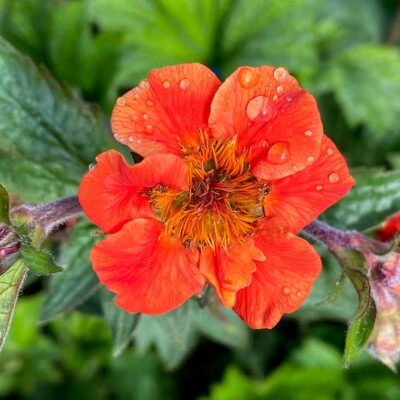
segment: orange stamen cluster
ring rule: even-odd
[[[209,137],[208,133],[201,133],[199,145],[182,145],[182,154],[188,163],[190,174],[190,188],[188,192],[172,189],[159,185],[151,190],[150,197],[157,216],[164,225],[167,234],[177,236],[189,247],[210,245],[213,249],[217,245],[225,248],[235,239],[240,241],[254,232],[256,223],[263,215],[263,200],[269,190],[268,184],[258,181],[249,171],[246,153],[240,155],[236,155],[236,140],[218,140]]]

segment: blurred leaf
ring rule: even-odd
[[[135,341],[138,350],[142,353],[148,349],[153,344],[155,345],[163,362],[168,369],[173,369],[178,366],[194,347],[197,337],[193,323],[193,318],[190,305],[187,303],[179,308],[168,313],[157,316],[142,315],[137,328],[134,333]]]
[[[18,296],[27,270],[23,262],[19,260],[5,272],[0,277],[0,350],[3,345],[7,335],[10,326]]]
[[[320,10],[323,2],[316,0],[295,0],[291,1],[271,0],[254,0],[250,3],[246,0],[233,1],[232,8],[226,19],[221,38],[222,55],[221,60],[224,64],[225,69],[229,74],[240,65],[283,65],[291,71],[300,72],[304,75],[308,75],[315,67],[318,62],[317,46],[318,34],[322,28],[319,17]]]
[[[194,323],[199,332],[216,341],[232,348],[236,348],[245,349],[249,343],[249,329],[247,326],[232,310],[222,306],[217,300],[209,303],[205,308],[199,308],[197,304],[192,303],[192,311],[194,314]]]
[[[115,295],[104,288],[101,292],[101,302],[105,318],[111,328],[113,340],[113,356],[117,357],[124,351],[133,337],[133,334],[141,314],[131,314],[126,312],[115,304]]]
[[[37,274],[50,274],[62,271],[61,267],[55,264],[54,260],[51,254],[45,251],[46,250],[39,249],[30,244],[26,243],[22,243],[20,250],[20,254],[21,260],[28,269],[33,272]]]
[[[100,239],[97,237],[92,237],[91,234],[96,228],[86,220],[80,220],[68,238],[61,247],[58,262],[66,267],[61,273],[51,277],[47,296],[44,303],[41,315],[41,322],[48,322],[61,314],[76,308],[92,295],[100,288],[98,279],[91,266],[89,258],[89,253],[92,246]]]
[[[57,84],[45,71],[37,69],[29,59],[21,55],[2,39],[0,39],[0,110],[2,117],[0,121],[0,180],[9,186],[10,190],[19,194],[27,201],[42,201],[49,200],[76,192],[80,179],[97,154],[111,145],[100,117],[92,112],[88,107],[69,92]]]
[[[354,250],[339,247],[332,250],[340,262],[344,271],[351,281],[357,292],[359,300],[359,305],[355,316],[349,327],[347,334],[343,359],[343,363],[346,368],[358,357],[365,347],[373,329],[376,315],[376,308],[372,297],[365,258],[363,254]]]
[[[324,215],[324,220],[337,226],[361,230],[368,229],[385,220],[387,216],[392,214],[400,209],[400,171],[385,171],[378,169],[361,169],[352,171],[352,174],[356,180],[356,184],[349,193],[343,199],[328,210]]]
[[[343,290],[343,289],[347,282],[347,277],[343,272],[340,277],[337,281],[333,290],[329,293],[327,297],[319,303],[316,305],[325,305],[329,304],[338,299]]]
[[[9,225],[11,224],[9,216],[9,203],[10,201],[9,196],[7,190],[4,186],[0,184],[0,224],[4,224]]]
[[[359,125],[365,125],[370,132],[370,139],[378,138],[391,133],[398,128],[398,117],[400,113],[400,99],[398,95],[400,91],[400,52],[394,48],[370,45],[355,47],[351,48],[337,57],[328,70],[325,79],[330,81],[338,101],[350,126],[354,128]]]

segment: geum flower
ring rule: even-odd
[[[304,302],[321,268],[320,258],[311,246],[295,234],[327,208],[344,196],[354,182],[348,171],[345,161],[333,143],[324,134],[315,99],[298,85],[297,81],[284,69],[266,66],[257,68],[243,67],[238,69],[222,84],[211,70],[200,64],[185,64],[153,70],[145,80],[117,100],[112,116],[112,129],[116,139],[144,157],[143,161],[133,166],[128,165],[121,154],[112,150],[97,156],[97,166],[85,175],[79,189],[80,201],[89,219],[110,235],[92,249],[91,260],[101,282],[111,291],[117,293],[116,304],[127,311],[151,314],[164,313],[177,307],[202,290],[207,281],[213,287],[224,305],[232,308],[252,328],[273,328],[284,314],[293,312]]]

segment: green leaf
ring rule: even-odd
[[[168,369],[174,369],[184,360],[195,346],[197,339],[196,331],[193,325],[193,318],[190,305],[187,303],[177,309],[162,315],[154,316],[142,315],[137,328],[134,333],[136,347],[139,352],[143,353],[154,344],[158,351],[162,361]]]
[[[360,125],[366,126],[370,132],[369,138],[379,138],[385,135],[389,135],[398,129],[398,117],[400,113],[400,99],[398,95],[400,91],[400,54],[399,49],[374,45],[365,45],[354,48],[353,47],[338,56],[333,62],[325,78],[331,82],[332,87],[349,125],[354,128]]]
[[[18,295],[21,289],[27,270],[25,266],[21,260],[19,260],[0,276],[0,350],[3,345],[7,335],[11,322]]]
[[[374,226],[386,219],[386,217],[394,213],[400,209],[400,171],[385,171],[378,169],[361,169],[352,171],[352,174],[356,180],[356,184],[349,193],[343,199],[328,210],[324,215],[324,219],[331,224],[338,226],[361,230],[365,230]]]
[[[0,38],[0,112],[2,117],[0,121],[0,181],[4,182],[12,192],[18,193],[25,201],[45,201],[75,193],[81,178],[96,155],[111,146],[111,142],[99,115],[82,102],[78,98],[54,81],[45,70],[37,68],[28,58],[21,55],[4,40]]]
[[[39,249],[27,243],[22,243],[20,250],[20,256],[22,261],[26,266],[29,270],[37,274],[44,275],[50,274],[62,271],[61,267],[55,264],[54,260],[51,254],[41,249]]]
[[[9,225],[11,224],[9,216],[9,203],[10,201],[8,193],[6,189],[3,185],[0,184],[0,224],[4,224]]]
[[[195,325],[198,331],[210,338],[229,347],[238,349],[245,349],[249,344],[249,329],[241,319],[232,310],[222,306],[218,301],[211,301],[206,307],[200,308],[196,303],[192,303],[192,311]]]
[[[113,343],[113,356],[117,357],[126,349],[132,338],[140,316],[140,314],[132,314],[128,313],[116,305],[115,304],[115,295],[104,288],[101,292],[101,302],[104,315],[112,331]]]
[[[318,303],[317,305],[326,305],[331,303],[337,299],[338,299],[343,290],[343,289],[346,284],[348,280],[346,274],[342,273],[339,279],[336,283],[335,286],[325,299]]]
[[[100,287],[98,279],[92,268],[89,259],[89,253],[92,246],[100,239],[91,235],[96,228],[86,220],[80,220],[69,237],[63,244],[60,249],[60,255],[57,260],[59,264],[66,266],[62,272],[51,277],[47,296],[44,303],[41,315],[41,322],[48,322],[61,314],[72,310],[77,307],[96,292]]]
[[[348,368],[355,358],[357,358],[364,349],[371,334],[373,329],[376,315],[376,310],[374,301],[372,297],[365,257],[362,253],[354,250],[339,247],[332,250],[340,262],[344,271],[351,281],[357,292],[359,300],[358,308],[355,316],[349,327],[346,338],[343,360],[344,367]]]

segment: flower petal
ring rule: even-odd
[[[114,232],[129,220],[140,217],[153,218],[154,214],[147,197],[143,196],[144,191],[159,184],[163,184],[175,188],[187,190],[188,186],[188,168],[183,160],[170,154],[151,155],[138,164],[131,166],[126,163],[122,155],[114,150],[110,150],[101,154],[96,157],[97,165],[84,176],[79,187],[79,200],[88,218],[105,232]]]
[[[134,151],[144,156],[155,153],[179,153],[180,149],[179,143],[197,143],[200,129],[206,129],[210,108],[211,100],[221,83],[211,70],[200,64],[182,64],[153,70],[147,79],[118,99],[113,111],[111,123],[114,134],[117,140],[127,145]]]
[[[256,241],[256,246],[263,251],[266,257],[265,261],[256,263],[257,268],[252,277],[251,285],[238,291],[236,303],[234,307],[235,312],[250,326],[255,329],[272,328],[278,323],[284,313],[290,313],[298,309],[307,297],[315,280],[321,269],[321,261],[318,254],[308,242],[290,233],[281,236],[265,235],[260,235]]]
[[[236,293],[239,289],[249,285],[251,281],[251,274],[255,271],[256,267],[254,260],[262,261],[266,258],[263,253],[254,244],[254,240],[249,239],[243,244],[236,241],[226,250],[219,248],[214,251],[208,246],[201,251],[200,264],[200,270],[215,289],[223,304],[227,307],[233,307],[235,303]]]
[[[141,312],[147,314],[157,314],[169,311],[179,306],[189,298],[202,290],[204,283],[204,279],[198,269],[199,255],[198,250],[192,251],[187,250],[181,242],[171,237],[162,234],[162,226],[159,222],[149,219],[137,219],[124,225],[119,232],[111,235],[94,246],[90,257],[94,268],[101,282],[111,291],[117,293],[116,304],[128,312]]]
[[[219,139],[237,137],[238,145],[238,151],[251,148],[251,166],[254,174],[261,179],[278,179],[290,175],[307,167],[309,157],[316,159],[319,155],[323,129],[317,106],[314,97],[300,88],[296,80],[284,69],[265,66],[256,68],[242,67],[235,71],[219,88],[212,102],[209,124],[214,136]]]
[[[328,137],[324,136],[321,147],[321,153],[317,161],[304,170],[291,176],[272,182],[272,190],[265,199],[264,209],[266,215],[280,219],[282,224],[286,225],[291,232],[296,233],[320,214],[340,199],[348,192],[355,182],[350,174],[345,160],[331,140]]]

